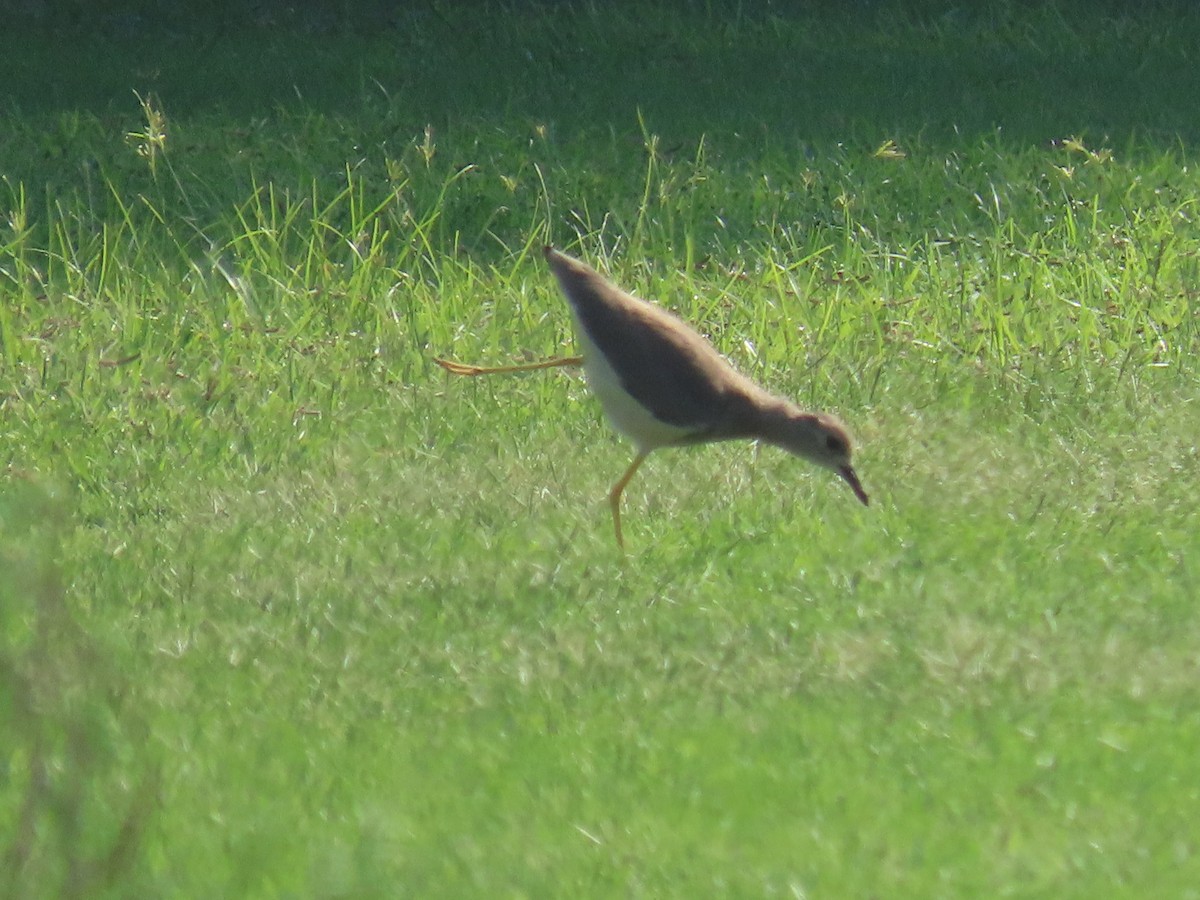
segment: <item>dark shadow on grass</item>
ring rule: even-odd
[[[78,109],[99,114],[129,110],[133,91],[158,95],[174,118],[216,114],[238,120],[288,110],[358,118],[389,108],[415,123],[549,121],[566,130],[628,128],[639,110],[661,133],[690,144],[702,134],[738,133],[749,141],[798,138],[818,141],[920,134],[924,139],[1001,132],[1022,143],[1077,133],[1122,144],[1132,137],[1164,144],[1195,141],[1199,127],[1190,98],[1200,95],[1200,72],[1191,51],[1200,41],[1200,11],[1192,4],[958,4],[942,2],[781,3],[746,11],[742,6],[668,2],[617,9],[582,3],[364,3],[347,12],[345,4],[224,4],[198,13],[190,4],[106,3],[92,8],[36,4],[25,39],[5,53],[0,65],[10,109],[24,116]]]

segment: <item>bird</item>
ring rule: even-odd
[[[862,504],[869,505],[869,498],[852,464],[852,441],[846,426],[833,414],[806,411],[785,398],[772,394],[736,370],[702,335],[672,312],[625,292],[582,261],[546,245],[543,253],[569,305],[580,353],[532,363],[487,367],[436,357],[435,362],[453,375],[475,376],[582,365],[588,387],[599,400],[611,425],[633,443],[637,454],[608,494],[617,546],[625,552],[620,510],[622,494],[647,457],[656,449],[746,438],[771,444],[834,472],[846,482]]]

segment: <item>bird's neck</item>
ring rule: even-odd
[[[800,411],[787,400],[775,396],[750,383],[744,383],[737,395],[737,399],[730,404],[730,413],[728,417],[728,433],[721,436],[729,438],[746,438],[762,440],[775,444],[786,443],[792,418]]]
[[[798,407],[784,399],[768,395],[755,405],[752,418],[755,430],[755,437],[773,444],[786,446],[791,443],[795,427],[795,418],[802,414]]]

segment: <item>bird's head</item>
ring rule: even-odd
[[[823,413],[805,412],[788,408],[772,431],[770,438],[773,443],[794,454],[835,472],[848,483],[858,499],[865,505],[869,505],[869,499],[852,465],[852,441],[846,427],[833,416]]]

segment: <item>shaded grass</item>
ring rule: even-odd
[[[347,9],[344,29],[322,34],[321,25],[243,9],[217,16],[208,6],[198,21],[172,23],[165,9],[124,31],[83,21],[84,40],[64,24],[40,32],[12,31],[3,65],[11,103],[25,114],[65,108],[123,109],[132,87],[173,97],[179,115],[191,117],[217,108],[245,121],[297,105],[336,115],[352,104],[385,101],[398,113],[419,117],[396,134],[397,119],[379,114],[361,126],[380,138],[404,139],[412,126],[492,119],[558,121],[566,130],[619,127],[639,106],[669,140],[692,144],[702,133],[741,134],[746,147],[772,135],[876,139],[876,130],[976,136],[1003,126],[1015,141],[1034,142],[1091,129],[1094,137],[1140,135],[1167,142],[1193,139],[1195,124],[1186,107],[1173,101],[1198,87],[1190,52],[1197,11],[1189,4],[1057,4],[908,2],[868,4],[780,3],[729,10],[708,3],[652,3],[615,13],[603,4],[470,4],[454,9],[428,4],[405,5],[383,22]],[[28,56],[47,76],[34,82],[25,76]]]

